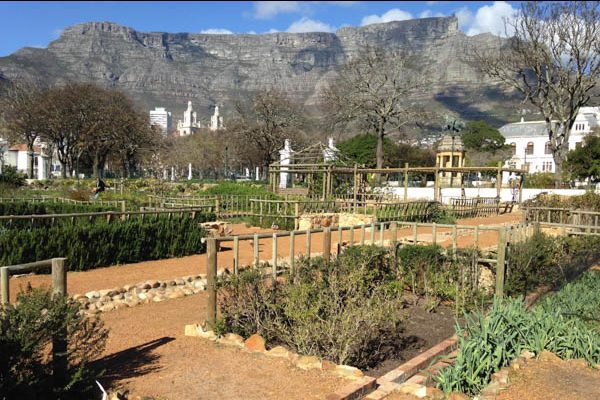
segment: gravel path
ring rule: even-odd
[[[263,355],[247,353],[239,349],[220,345],[201,338],[185,337],[183,333],[185,325],[197,322],[201,319],[206,301],[205,293],[159,303],[152,303],[102,314],[103,319],[110,330],[105,356],[97,362],[107,369],[108,375],[101,383],[106,384],[112,382],[113,387],[127,386],[133,395],[157,397],[163,399],[191,400],[208,399],[242,399],[249,400],[272,399],[324,399],[327,394],[335,391],[349,382],[327,372],[313,370],[305,371],[295,368],[285,360],[269,358]]]

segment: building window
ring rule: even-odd
[[[526,147],[526,151],[525,154],[528,155],[532,155],[534,151],[534,146],[533,142],[528,142]]]
[[[512,155],[516,155],[516,144],[517,143],[514,142],[510,143],[510,145],[512,149]]]
[[[553,163],[550,161],[548,162],[543,162],[542,167],[542,171],[545,172],[552,172],[553,167]]]
[[[550,142],[546,142],[545,147],[545,154],[552,154],[551,148],[551,144]]]
[[[585,124],[583,123],[578,123],[574,125],[574,130],[577,131],[584,131],[585,129]]]

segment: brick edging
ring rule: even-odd
[[[331,393],[326,396],[326,400],[356,400],[360,399],[364,396],[370,392],[375,389],[377,379],[373,377],[363,376],[355,381],[348,384],[334,393]]]

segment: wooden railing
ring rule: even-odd
[[[122,211],[126,211],[126,200],[76,200],[67,198],[50,196],[40,196],[38,197],[23,198],[13,197],[4,197],[0,198],[0,203],[5,202],[5,203],[24,202],[36,203],[45,202],[61,203],[83,205],[97,205],[113,207],[120,209]]]
[[[175,215],[182,217],[187,214],[190,214],[191,218],[195,219],[197,215],[210,211],[211,207],[195,207],[186,209],[158,210],[130,211],[122,212],[115,211],[80,213],[58,214],[9,215],[0,216],[0,224],[9,228],[21,221],[28,221],[30,227],[42,226],[52,226],[59,221],[64,220],[69,220],[72,225],[77,221],[83,219],[87,219],[89,223],[101,218],[105,218],[108,223],[120,220],[129,220],[133,217],[141,218],[142,222],[148,216],[168,215],[170,218]]]
[[[207,284],[209,299],[206,320],[209,324],[214,323],[216,316],[216,283],[218,255],[224,241],[232,243],[233,257],[230,271],[235,274],[245,268],[258,268],[270,264],[270,274],[275,278],[286,269],[293,273],[297,257],[301,254],[308,258],[312,257],[313,235],[322,232],[322,257],[328,261],[332,255],[332,248],[336,247],[338,255],[345,247],[369,244],[381,246],[414,245],[419,243],[436,244],[450,240],[448,248],[455,255],[458,248],[458,242],[465,232],[472,237],[472,248],[481,249],[480,234],[484,232],[496,232],[496,244],[482,249],[482,257],[477,257],[477,262],[495,265],[496,276],[495,287],[495,295],[502,298],[504,291],[506,246],[528,239],[536,229],[535,224],[518,224],[509,227],[503,226],[490,227],[486,226],[450,225],[431,223],[405,222],[392,221],[344,227],[288,231],[214,238],[210,237],[202,240],[207,243]],[[242,265],[240,258],[240,242],[250,242],[253,248],[252,262],[248,265]],[[260,239],[272,240],[272,258],[267,262],[259,260]],[[286,266],[282,266],[278,251],[278,241],[285,237],[289,237],[289,255]],[[296,252],[296,240],[301,236],[305,236],[306,250],[302,252]],[[445,240],[440,240],[443,233]]]
[[[499,214],[500,204],[499,198],[493,197],[476,197],[474,198],[450,198],[450,210],[456,217],[463,218],[468,218],[481,217]]]
[[[562,233],[575,235],[582,234],[587,234],[596,235],[600,234],[600,212],[564,208],[544,207],[527,207],[522,208],[523,222],[534,222],[538,223],[543,227],[551,227],[561,229]]]

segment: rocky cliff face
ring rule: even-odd
[[[235,98],[263,88],[278,88],[297,100],[309,105],[316,105],[318,90],[335,75],[340,66],[366,45],[395,49],[405,49],[416,53],[433,70],[435,86],[426,96],[439,101],[447,108],[456,107],[458,96],[470,98],[477,95],[486,84],[480,75],[462,59],[468,44],[489,44],[494,38],[490,35],[468,37],[459,31],[456,17],[431,18],[371,25],[358,28],[349,27],[340,29],[335,33],[279,33],[256,35],[213,35],[182,33],[144,33],[110,22],[94,22],[81,24],[65,29],[60,38],[49,45],[47,49],[24,48],[9,56],[0,58],[0,75],[10,79],[25,77],[43,80],[50,84],[59,84],[69,81],[86,81],[125,90],[146,107],[167,106],[178,119],[188,100],[192,100],[203,118],[209,115],[209,107],[217,102],[224,105],[223,109],[227,114],[227,105]]]

